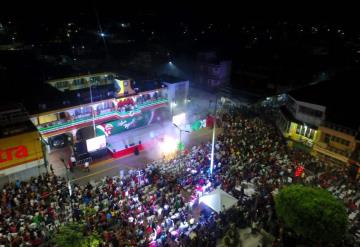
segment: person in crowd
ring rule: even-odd
[[[272,235],[274,246],[278,246],[280,241],[289,241],[290,237],[289,233],[282,233],[275,211],[273,195],[285,185],[296,183],[309,184],[325,188],[345,202],[348,210],[351,236],[345,240],[347,246],[356,246],[360,241],[359,216],[360,195],[358,180],[347,179],[348,169],[328,165],[301,151],[288,148],[272,123],[272,110],[263,109],[231,108],[222,112],[220,118],[223,131],[217,138],[215,146],[214,171],[209,173],[210,163],[211,143],[207,142],[190,148],[172,159],[153,161],[142,169],[130,170],[121,177],[107,177],[95,184],[73,184],[71,196],[65,179],[51,173],[32,178],[28,181],[18,181],[4,185],[0,193],[0,245],[9,246],[51,246],[50,241],[60,226],[70,221],[85,222],[87,234],[97,230],[102,237],[104,246],[216,246],[216,242],[228,231],[231,223],[240,228],[248,227],[256,232],[266,232]],[[218,186],[238,199],[237,206],[219,213],[213,212],[198,201],[201,196],[212,191]],[[295,170],[301,164],[304,168],[304,176],[295,179]],[[89,172],[89,161],[83,165]]]

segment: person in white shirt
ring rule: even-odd
[[[90,172],[89,163],[87,160],[84,165],[86,171]]]

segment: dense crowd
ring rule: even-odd
[[[207,143],[193,147],[171,160],[161,160],[153,162],[141,170],[133,170],[121,177],[107,177],[99,183],[82,186],[74,183],[70,197],[67,182],[62,178],[48,174],[26,181],[5,185],[0,195],[1,200],[0,217],[0,245],[9,246],[34,246],[47,245],[51,237],[61,224],[72,221],[85,223],[87,232],[97,231],[102,235],[104,242],[101,246],[215,246],[217,241],[228,229],[231,222],[242,228],[250,226],[254,229],[261,229],[274,236],[273,245],[281,246],[289,239],[282,231],[275,214],[273,196],[284,185],[295,183],[309,184],[325,188],[344,201],[348,211],[350,226],[349,234],[343,241],[343,245],[358,246],[360,241],[359,214],[360,195],[358,181],[348,176],[347,169],[323,164],[307,153],[287,148],[286,144],[270,121],[271,114],[262,111],[261,116],[254,111],[232,109],[230,113],[223,113],[221,123],[223,131],[218,137],[215,146],[214,171],[211,175],[209,171],[211,144]],[[225,212],[217,214],[198,202],[201,195],[219,187],[238,199],[238,204],[233,208]],[[305,168],[304,176],[294,177],[295,170],[300,164]]]

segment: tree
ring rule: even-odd
[[[68,224],[61,226],[59,230],[55,235],[53,239],[54,244],[59,247],[97,247],[102,241],[101,237],[95,232],[94,232],[89,235],[88,236],[84,234],[85,232],[85,226],[84,224],[74,223],[68,223]]]
[[[294,231],[298,235],[303,237],[308,240],[323,243],[335,243],[343,239],[347,229],[347,214],[343,203],[334,197],[327,191],[323,189],[303,186],[301,185],[292,185],[282,189],[275,198],[275,206],[278,217],[284,224],[286,226]]]
[[[84,229],[84,225],[76,223],[68,223],[68,224],[61,226],[59,230],[55,235],[53,240],[56,245],[60,247],[80,247],[83,245],[81,244],[85,242]]]

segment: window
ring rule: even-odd
[[[290,121],[286,121],[286,132],[288,132],[290,128],[290,124],[291,125]]]
[[[315,131],[311,129],[309,137],[311,139],[315,138],[314,137]]]
[[[302,125],[298,124],[297,123],[296,134],[300,134],[301,126]]]
[[[339,137],[332,136],[331,139],[331,141],[336,142],[343,145],[348,146],[350,145],[350,141],[344,139]]]
[[[305,136],[305,129],[302,125],[301,127],[300,131],[300,135]]]
[[[73,85],[77,86],[80,85],[81,85],[81,80],[79,79],[74,79],[73,81]]]
[[[56,88],[62,88],[67,87],[68,82],[66,81],[59,81],[57,82],[56,83]]]
[[[322,111],[317,110],[302,106],[299,106],[299,112],[304,114],[316,117],[322,117],[323,114]]]
[[[331,139],[331,136],[329,134],[325,134],[324,142],[327,143],[329,143]]]

